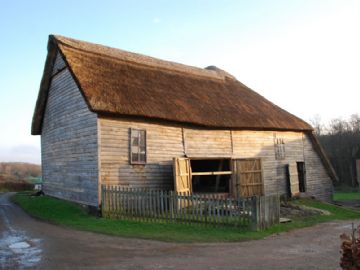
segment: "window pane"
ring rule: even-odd
[[[132,162],[138,162],[139,160],[139,158],[138,153],[134,153],[136,154],[132,153]]]
[[[136,146],[133,145],[131,149],[133,155],[136,154],[140,153],[139,152],[139,148],[140,147]]]
[[[137,137],[133,137],[132,140],[132,146],[138,146],[139,144],[139,138]]]
[[[144,162],[145,164],[146,160],[146,156],[145,153],[141,153],[139,156],[140,158],[140,162]]]
[[[132,137],[139,137],[139,130],[133,129],[132,128],[131,133]]]

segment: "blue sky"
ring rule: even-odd
[[[345,117],[359,112],[360,85],[359,81],[360,59],[360,1],[343,0],[241,1],[155,1],[15,1],[0,0],[0,106],[0,118],[2,130],[0,134],[0,161],[13,160],[40,163],[40,137],[30,135],[31,119],[37,96],[45,60],[48,35],[53,33],[102,44],[169,60],[200,67],[215,65],[234,75],[241,81],[275,103],[307,121],[318,113],[324,122],[336,117]]]

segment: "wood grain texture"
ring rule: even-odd
[[[137,122],[125,119],[99,118],[100,138],[99,148],[101,159],[101,180],[102,184],[112,185],[119,184],[134,187],[143,187],[169,189],[173,189],[173,176],[172,163],[174,157],[180,157],[184,155],[181,128],[156,124]],[[141,129],[145,129],[147,133],[147,163],[144,165],[131,165],[129,162],[129,135],[130,128]]]
[[[173,176],[171,163],[173,158],[187,156],[191,158],[199,158],[230,157],[235,159],[240,158],[261,158],[264,183],[264,194],[286,194],[286,176],[285,165],[300,162],[305,162],[305,166],[309,166],[309,172],[306,177],[308,185],[306,194],[329,200],[331,193],[331,181],[312,146],[310,141],[302,139],[307,136],[303,132],[243,131],[214,130],[185,128],[177,125],[170,126],[164,124],[148,123],[117,118],[100,118],[101,140],[101,153],[101,180],[103,184],[119,184],[134,187],[172,188]],[[129,128],[141,128],[147,130],[148,142],[147,152],[148,156],[148,164],[139,166],[129,164]],[[285,144],[285,158],[281,160],[275,159],[275,152],[274,137],[283,139]],[[317,180],[318,176],[313,170],[321,166],[322,174],[321,179]],[[326,182],[325,188],[321,190],[321,185]],[[322,184],[317,185],[319,180]]]
[[[306,181],[307,195],[315,196],[315,197],[325,201],[330,201],[332,200],[331,196],[333,192],[333,186],[330,178],[328,173],[323,164],[319,156],[316,152],[312,143],[308,136],[304,136],[303,140],[304,142],[304,153],[305,159],[306,177]]]
[[[41,139],[43,179],[44,183],[43,187],[46,194],[53,196],[70,200],[89,205],[97,205],[98,201],[98,181],[97,148],[97,117],[95,113],[90,112],[68,70],[66,69],[56,75],[53,79],[51,83],[49,95],[46,106]],[[58,56],[55,66],[62,66],[62,59]]]

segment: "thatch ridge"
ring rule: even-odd
[[[50,35],[50,39],[54,40],[59,46],[71,48],[77,51],[88,53],[102,57],[107,58],[111,61],[118,61],[125,62],[128,64],[139,65],[144,67],[160,69],[164,72],[179,72],[185,75],[203,76],[212,79],[224,80],[225,77],[234,78],[232,75],[218,68],[215,69],[211,68],[206,68],[204,69],[196,67],[159,59],[149,56],[114,48],[94,43],[87,42],[65,37],[58,35]]]
[[[209,67],[205,69],[183,65],[121,50],[64,37],[50,35],[48,46],[48,54],[38,99],[33,119],[32,134],[40,134],[49,85],[50,85],[53,62],[57,52],[61,53],[90,110],[99,114],[139,117],[169,121],[212,128],[267,130],[278,130],[311,131],[311,126],[302,120],[277,106],[243,84],[227,72],[215,67]]]

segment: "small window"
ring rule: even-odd
[[[146,130],[132,129],[130,129],[130,163],[133,164],[145,164],[146,162]]]
[[[275,153],[275,157],[277,160],[281,160],[285,159],[285,145],[284,140],[285,139],[274,136],[274,141]]]

